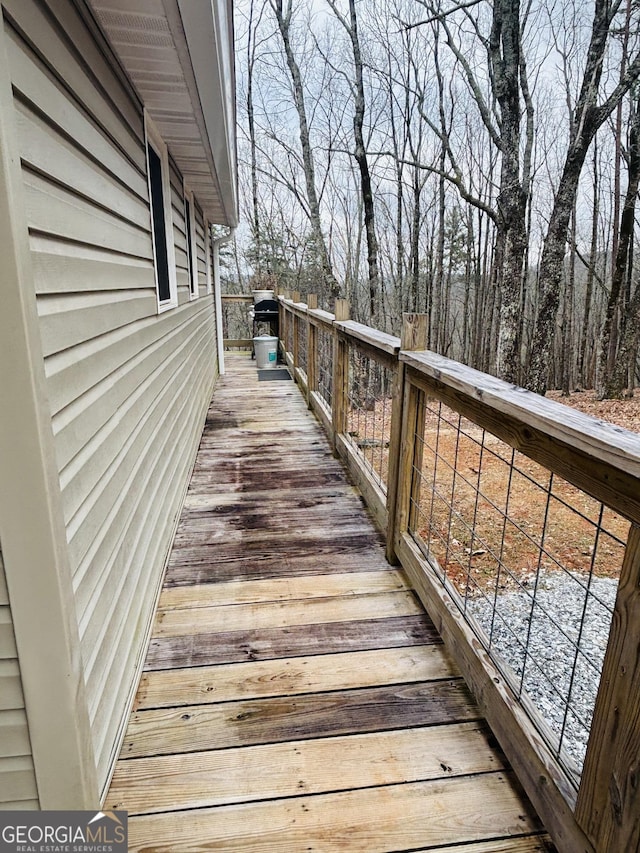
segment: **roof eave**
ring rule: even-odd
[[[121,63],[168,147],[187,184],[195,193],[207,219],[212,223],[234,226],[238,220],[237,175],[235,121],[235,78],[231,0],[215,0],[208,2],[193,0],[90,0],[94,12]]]

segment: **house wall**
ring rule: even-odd
[[[12,615],[8,596],[2,552],[0,550],[0,809],[37,809],[39,805],[21,677],[13,627]]]
[[[48,399],[54,438],[95,758],[101,790],[106,787],[136,684],[163,571],[215,379],[215,323],[212,297],[206,294],[204,224],[197,206],[199,299],[190,300],[187,273],[182,177],[173,164],[171,174],[179,307],[158,315],[155,291],[142,107],[91,21],[72,0],[3,0],[5,36],[11,75]]]

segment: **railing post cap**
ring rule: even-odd
[[[348,299],[336,299],[335,302],[334,315],[336,321],[346,321],[350,319],[350,307]]]
[[[403,318],[401,338],[401,349],[411,351],[427,350],[428,332],[428,315],[417,313],[403,313]]]

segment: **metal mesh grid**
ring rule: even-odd
[[[333,377],[333,335],[322,328],[318,326],[316,339],[317,353],[317,392],[331,411],[332,405]]]
[[[285,319],[283,340],[286,352],[293,357],[293,326],[295,315],[287,311],[285,314]]]
[[[385,493],[387,486],[388,458],[391,429],[391,420],[394,371],[350,346],[349,353],[348,422],[348,436],[354,446],[361,455],[364,462],[379,487]]]
[[[439,402],[427,403],[424,423],[417,427],[409,530],[435,560],[435,568],[485,648],[523,703],[552,751],[576,784],[583,764],[629,526],[619,515]]]
[[[223,338],[227,339],[240,340],[251,340],[253,336],[252,323],[249,313],[251,305],[247,303],[238,302],[222,301]]]
[[[299,318],[295,318],[298,325],[298,354],[297,365],[305,374],[307,373],[308,359],[307,351],[308,349],[308,327],[307,322]]]

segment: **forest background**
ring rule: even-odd
[[[429,349],[533,390],[595,388],[599,398],[629,395],[635,385],[640,337],[640,283],[636,207],[640,177],[640,0],[507,0],[456,2],[424,0],[242,0],[234,4],[237,48],[240,196],[244,223],[236,234],[228,288],[240,292],[271,287],[318,294],[320,306],[330,309],[336,296],[350,299],[352,318],[398,335],[403,311],[426,312],[429,319]]]

